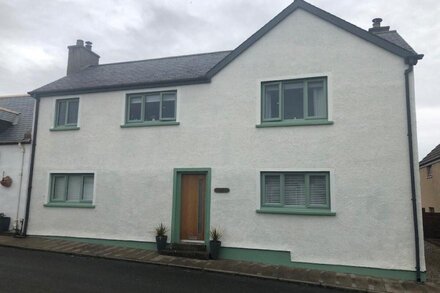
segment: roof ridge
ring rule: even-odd
[[[0,99],[7,98],[23,98],[32,97],[28,94],[6,94],[4,95],[0,95]]]
[[[137,60],[129,61],[125,61],[119,62],[109,63],[94,65],[88,67],[85,69],[90,68],[104,66],[108,65],[125,64],[132,63],[149,61],[158,60],[168,59],[177,58],[194,56],[198,56],[211,54],[222,53],[231,52],[234,50],[222,50],[224,51],[219,51],[200,53],[192,54],[180,55],[172,56],[162,57],[147,59]]]
[[[0,106],[0,111],[2,111],[10,113],[17,115],[21,113],[19,112],[17,112],[13,110],[7,108],[1,107]]]

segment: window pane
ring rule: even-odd
[[[68,109],[67,124],[77,124],[78,113],[78,109],[79,101],[77,100],[72,100],[68,102]]]
[[[156,95],[150,95],[146,97],[145,116],[145,120],[148,121],[155,121],[161,119],[159,118],[160,112],[160,95],[158,94]]]
[[[327,191],[326,187],[327,183],[325,175],[310,175],[309,179],[310,181],[310,205],[328,205],[327,198]]]
[[[68,187],[67,200],[69,200],[78,201],[81,197],[80,198],[82,186],[82,176],[80,175],[70,175],[69,178],[68,183]]]
[[[141,115],[142,101],[142,97],[138,96],[139,97],[131,97],[130,99],[129,112],[129,116],[128,120],[132,121],[135,120],[141,120]]]
[[[322,81],[315,81],[313,82],[308,82],[308,116],[311,117],[325,117],[327,116],[326,111],[326,98],[324,94],[324,82]]]
[[[58,176],[54,176],[53,180],[54,180],[53,194],[52,197],[53,200],[64,200],[65,188],[65,186],[66,182],[65,177]]]
[[[57,120],[56,124],[60,126],[63,125],[65,125],[66,114],[67,106],[67,102],[65,101],[60,101],[58,102],[57,115]]]
[[[93,176],[86,176],[84,177],[83,196],[83,200],[88,201],[92,201],[93,197],[94,178]]]
[[[265,203],[280,203],[280,176],[278,175],[266,175],[265,178],[265,184],[264,189],[265,193]]]
[[[304,99],[303,94],[304,90],[303,86],[303,82],[299,82],[297,83],[288,83],[283,85],[284,95],[284,119],[304,119]]]
[[[284,199],[285,205],[289,205],[304,206],[306,205],[305,184],[305,176],[296,174],[285,174],[284,191]]]
[[[175,113],[176,99],[176,95],[175,93],[172,93],[168,94],[163,94],[162,99],[162,118],[165,119],[175,119]]]
[[[265,92],[264,95],[264,119],[270,119],[279,118],[279,87],[276,83],[275,85],[268,85],[264,87]]]

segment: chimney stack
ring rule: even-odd
[[[85,42],[86,45],[84,46],[84,40],[77,40],[76,45],[68,46],[69,53],[68,54],[67,75],[78,72],[89,66],[94,65],[98,65],[100,56],[92,51],[92,42],[88,41]]]
[[[372,20],[373,24],[372,28],[369,28],[369,32],[373,32],[374,33],[378,32],[389,31],[390,27],[388,26],[381,26],[382,18],[375,18]]]

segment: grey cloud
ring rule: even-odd
[[[94,41],[94,49],[101,57],[101,63],[107,63],[175,55],[233,49],[288,5],[292,0],[273,1],[259,0],[224,0],[220,1],[192,0],[169,1],[155,0],[57,0],[20,0],[14,1],[0,0],[0,39],[2,43],[0,47],[0,94],[22,93],[38,87],[63,76],[66,70],[67,46],[73,44],[77,38]],[[429,108],[440,114],[440,84],[437,71],[440,66],[440,22],[437,17],[440,10],[440,1],[434,0],[372,0],[368,1],[346,0],[335,1],[321,0],[308,0],[313,4],[326,10],[362,28],[370,27],[372,18],[381,16],[384,20],[383,24],[395,29],[419,52],[425,54],[425,58],[416,66],[416,85],[417,107],[421,109]],[[432,118],[419,124],[420,151],[422,155],[434,140],[440,142],[440,135],[428,129],[438,120]]]

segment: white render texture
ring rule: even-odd
[[[11,217],[11,224],[10,228],[12,228],[15,220],[19,221],[24,218],[26,202],[29,173],[29,166],[31,154],[31,144],[22,144],[20,147],[18,143],[16,144],[4,145],[0,145],[0,179],[3,174],[12,178],[12,185],[8,188],[0,185],[0,213],[4,213],[6,217]],[[21,189],[20,186],[20,182],[21,172],[23,175],[21,182]],[[24,161],[22,173],[22,157]],[[23,148],[24,150],[24,158],[23,155]],[[18,218],[17,215],[17,208],[18,210]]]
[[[123,128],[125,95],[130,92],[156,91],[161,89],[110,92],[80,95],[80,131],[50,132],[54,118],[55,97],[41,99],[34,181],[30,214],[29,234],[149,241],[154,241],[153,227],[162,221],[170,226],[172,213],[173,168],[212,167],[211,226],[224,229],[223,246],[291,251],[291,261],[408,270],[415,270],[415,255],[405,105],[404,71],[406,67],[403,59],[328,23],[302,10],[298,9],[216,75],[209,84],[165,88],[177,90],[177,126]],[[329,115],[334,125],[264,128],[255,128],[260,120],[260,81],[328,75]],[[271,170],[331,170],[331,210],[337,213],[334,217],[295,215],[259,214],[255,211],[260,207],[259,172]],[[50,208],[42,206],[48,201],[50,171],[96,171],[94,209]],[[212,191],[216,187],[229,187],[231,193],[217,194]]]

